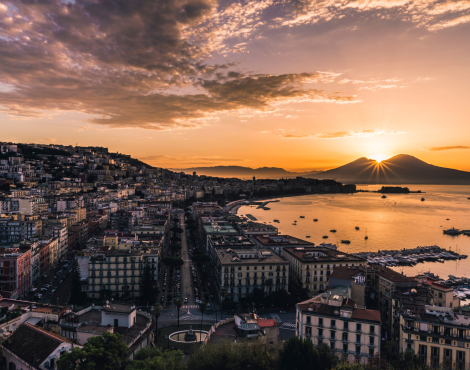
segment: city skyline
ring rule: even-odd
[[[0,5],[0,119],[3,141],[87,146],[98,145],[129,154],[153,166],[171,168],[228,165],[251,167],[279,167],[294,171],[321,170],[337,167],[361,157],[383,160],[399,154],[409,154],[435,165],[470,171],[468,160],[470,133],[466,86],[470,51],[465,37],[470,31],[470,1],[370,1],[279,1],[270,0],[239,2],[191,1],[142,1],[136,4],[112,2],[54,1],[43,4],[2,1]]]

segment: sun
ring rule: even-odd
[[[381,154],[377,154],[372,157],[377,161],[375,162],[380,163],[387,158],[385,155]]]

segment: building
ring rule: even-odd
[[[268,350],[276,347],[278,343],[279,333],[279,329],[276,320],[272,319],[262,319],[253,313],[251,314],[237,314],[234,316],[234,320],[238,337],[247,339],[256,343],[261,343],[265,345]]]
[[[134,353],[144,347],[150,347],[153,343],[153,337],[154,321],[152,316],[145,312],[137,310],[136,306],[132,305],[110,303],[104,306],[92,306],[80,311],[67,313],[60,322],[60,331],[63,336],[75,343],[83,345],[90,337],[99,336],[106,332],[117,333],[123,336],[121,338],[129,347],[128,358],[132,360]]]
[[[296,335],[312,341],[314,345],[327,344],[336,355],[344,357],[350,362],[357,362],[364,364],[376,355],[380,355],[380,335],[381,331],[380,312],[363,308],[357,308],[355,302],[350,299],[350,287],[340,287],[334,289],[318,295],[296,305]]]
[[[263,248],[270,249],[282,256],[283,248],[291,246],[295,246],[296,248],[307,247],[314,247],[314,244],[288,235],[270,235],[266,234],[260,235],[252,235],[252,240],[258,247]]]
[[[72,342],[60,335],[47,331],[42,328],[26,323],[24,323],[5,340],[1,346],[2,351],[1,368],[10,370],[29,369],[33,370],[40,369],[55,369],[57,361],[64,351],[70,351],[73,347]]]
[[[267,293],[284,289],[287,291],[289,280],[289,263],[271,251],[255,249],[232,249],[216,249],[216,258],[214,276],[216,287],[216,291],[220,292],[221,289],[227,289],[227,296],[232,298],[234,302],[238,302],[240,298],[253,294],[255,288],[261,289]]]
[[[389,353],[397,353],[398,349],[398,334],[396,329],[393,336],[394,328],[394,319],[392,314],[393,310],[393,293],[402,290],[409,291],[410,289],[417,288],[418,284],[414,277],[409,277],[384,266],[376,265],[366,267],[366,282],[369,288],[369,294],[366,298],[366,302],[367,306],[379,310],[381,315],[382,329],[382,337],[385,343],[384,351],[384,356],[388,356]]]
[[[310,297],[318,292],[327,289],[330,275],[332,274],[336,267],[344,266],[349,267],[355,267],[364,266],[367,262],[365,259],[351,255],[329,248],[324,247],[304,246],[294,247],[283,247],[282,255],[289,263],[289,267],[292,284],[299,286],[308,290]]]
[[[456,366],[460,369],[468,369],[470,365],[470,317],[468,312],[441,306],[423,305],[415,304],[412,302],[407,302],[402,309],[400,319],[401,334],[400,339],[400,351],[411,350],[420,357],[422,361],[432,367],[437,368],[445,359]]]
[[[2,252],[0,255],[0,293],[5,297],[16,299],[25,296],[28,292],[31,285],[31,250],[22,251],[18,248],[2,248]]]
[[[140,287],[144,264],[144,253],[132,250],[111,250],[107,251],[93,251],[87,252],[85,257],[79,257],[80,260],[84,260],[88,267],[85,271],[81,267],[82,279],[85,280],[82,288],[87,294],[88,298],[98,298],[100,295],[100,291],[106,291],[113,297],[138,297],[140,294]],[[152,262],[150,266],[155,266],[152,273],[154,277],[156,276],[157,262]],[[152,254],[149,258],[155,258]]]

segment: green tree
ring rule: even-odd
[[[85,303],[87,298],[86,293],[81,290],[82,289],[81,278],[80,267],[76,258],[75,258],[72,264],[72,279],[71,294],[70,303],[73,304],[80,305]]]
[[[197,264],[202,266],[204,263],[210,261],[210,257],[208,255],[204,254],[194,254],[191,259]]]
[[[187,369],[196,370],[245,370],[249,369],[258,370],[277,370],[277,360],[275,356],[266,350],[264,345],[253,342],[237,341],[237,345],[233,345],[233,342],[225,341],[217,343],[209,342],[207,345],[199,347],[196,351],[192,353],[187,362]]]
[[[220,291],[221,301],[221,321],[223,318],[223,301],[224,301],[227,294],[227,290],[226,288],[222,288]]]
[[[180,297],[178,297],[175,303],[177,308],[178,320],[178,327],[179,327],[180,311],[180,309],[183,303]]]
[[[200,330],[201,338],[202,340],[202,327],[203,317],[207,307],[207,303],[203,302],[199,304],[199,309],[202,315],[201,318],[201,326]]]
[[[319,366],[316,368],[319,370],[330,370],[337,366],[340,363],[340,359],[333,353],[328,345],[324,343],[316,347],[317,350],[319,354]]]
[[[154,314],[156,322],[155,337],[155,341],[158,335],[158,319],[160,315],[163,308],[162,307],[160,304],[156,304],[154,307]]]
[[[146,258],[144,261],[144,267],[140,286],[141,292],[140,300],[145,304],[147,303],[152,305],[155,303],[157,296],[157,291],[154,286],[154,279],[152,274],[152,270],[149,263]]]
[[[314,347],[311,341],[307,339],[303,339],[300,337],[293,336],[286,341],[279,352],[279,370],[302,370],[312,368],[318,363],[320,357],[318,351]]]
[[[127,357],[128,349],[127,345],[120,339],[122,335],[105,332],[103,335],[89,338],[82,348],[74,348],[69,352],[64,352],[60,357],[57,363],[58,370],[92,370],[96,369],[111,370],[120,370]]]
[[[126,370],[183,370],[184,368],[182,361],[184,356],[183,352],[179,350],[175,351],[167,351],[163,352],[159,349],[155,347],[150,348],[144,347],[134,355],[134,361],[133,361],[127,365]]]
[[[411,350],[407,350],[399,353],[396,358],[389,362],[393,370],[427,370],[428,366],[421,361],[420,357]]]
[[[166,257],[162,259],[162,263],[167,266],[170,267],[178,267],[184,264],[184,263],[183,259],[174,257]]]
[[[345,361],[343,361],[334,367],[332,370],[362,370],[364,369],[359,363],[355,362],[351,364]]]

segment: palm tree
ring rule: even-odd
[[[227,294],[227,290],[226,288],[222,288],[220,292],[220,295],[222,299],[221,302],[221,321],[223,318],[222,319],[223,314],[223,302]]]
[[[205,311],[207,307],[207,303],[203,302],[199,304],[199,309],[202,314],[201,320],[200,335],[201,333],[200,339],[201,337],[200,341],[201,341],[202,337],[202,326],[203,316]]]
[[[162,306],[161,305],[157,303],[154,307],[154,313],[156,321],[155,337],[159,336],[158,335],[158,319],[160,315],[162,310]]]
[[[181,307],[183,303],[180,297],[179,296],[175,302],[177,308],[178,316],[178,328],[179,326],[180,310]]]

